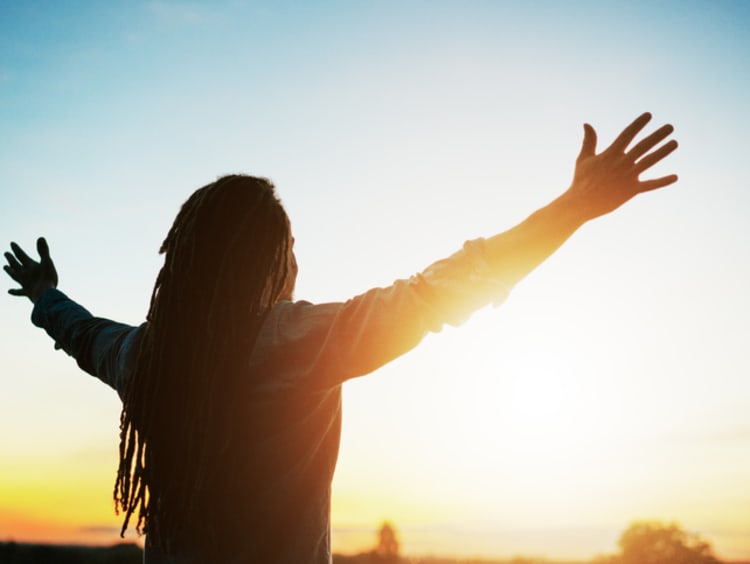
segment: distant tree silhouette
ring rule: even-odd
[[[373,552],[376,561],[384,563],[396,563],[400,561],[400,557],[399,553],[400,547],[395,528],[390,522],[386,521],[382,523],[378,533],[378,537],[377,544]]]
[[[710,543],[702,539],[698,535],[685,532],[679,525],[673,523],[666,525],[659,522],[633,522],[622,534],[618,543],[621,550],[621,554],[600,559],[599,563],[616,564],[721,564],[713,555]]]
[[[0,544],[0,564],[139,564],[143,563],[143,550],[138,546],[132,543],[122,543],[107,547],[66,545],[32,544],[9,542]]]

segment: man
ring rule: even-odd
[[[157,278],[146,323],[136,328],[95,317],[56,289],[58,280],[45,239],[38,239],[39,263],[12,242],[5,271],[22,286],[9,292],[34,301],[33,322],[47,331],[86,370],[116,389],[123,401],[118,474],[113,498],[124,513],[123,533],[135,514],[137,531],[147,533],[145,562],[195,563],[202,562],[330,562],[330,487],[338,452],[341,417],[341,383],[368,373],[417,345],[427,332],[439,330],[444,323],[457,324],[486,303],[500,303],[514,286],[587,221],[613,211],[635,195],[675,183],[676,175],[640,181],[640,175],[677,149],[674,139],[659,146],[674,130],[667,124],[628,148],[652,117],[645,113],[628,126],[606,150],[596,154],[596,133],[588,123],[570,189],[515,227],[487,239],[471,241],[451,257],[434,263],[420,274],[340,303],[320,304],[291,300],[297,272],[290,224],[269,180],[229,175],[196,191],[183,205],[161,248],[166,261]]]

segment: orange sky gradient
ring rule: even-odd
[[[479,311],[461,327],[429,336],[417,349],[373,374],[344,385],[343,433],[332,501],[334,551],[353,552],[369,548],[381,521],[394,522],[406,553],[504,557],[525,554],[555,559],[584,559],[616,551],[619,534],[634,520],[675,521],[709,541],[722,560],[750,560],[750,244],[747,149],[750,145],[750,3],[730,1],[539,2],[194,2],[147,0],[124,3],[4,3],[0,31],[0,240],[31,248],[40,234],[48,239],[63,290],[98,315],[136,325],[143,321],[160,261],[157,249],[180,205],[193,190],[226,173],[244,172],[272,178],[292,220],[299,271],[297,298],[318,302],[342,300],[417,272],[470,239],[508,229],[567,188],[586,121],[597,127],[601,147],[642,111],[652,111],[656,123],[672,122],[681,148],[653,173],[680,175],[676,186],[637,198],[613,214],[583,227],[560,251],[516,287],[504,305]],[[111,496],[116,470],[120,404],[116,394],[85,374],[29,321],[30,303],[7,295],[0,304],[0,540],[110,544],[118,539],[119,522]]]

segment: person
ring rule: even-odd
[[[58,277],[45,239],[37,239],[38,262],[13,242],[4,269],[20,286],[8,291],[33,301],[32,319],[86,370],[116,390],[121,399],[119,464],[114,491],[115,506],[124,513],[122,534],[135,519],[137,532],[146,534],[144,557],[147,563],[250,562],[277,563],[330,563],[330,491],[340,440],[342,382],[371,372],[416,346],[428,332],[437,331],[446,323],[457,325],[482,306],[501,303],[514,285],[550,255],[587,221],[611,212],[636,195],[675,183],[676,174],[643,181],[639,176],[678,148],[669,124],[633,143],[652,117],[646,112],[626,127],[608,148],[597,153],[597,132],[587,123],[571,186],[557,198],[508,231],[466,243],[454,255],[436,262],[418,274],[339,303],[314,304],[292,298],[297,272],[290,222],[269,180],[243,175],[225,176],[193,193],[181,208],[160,250],[166,257],[155,284],[146,321],[137,328],[94,316],[57,289]]]

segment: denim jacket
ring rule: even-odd
[[[494,275],[484,253],[483,239],[467,242],[459,252],[430,266],[421,273],[383,288],[375,288],[345,302],[314,304],[304,301],[281,301],[269,311],[252,351],[247,351],[249,372],[255,376],[247,381],[247,413],[264,413],[263,434],[252,433],[253,419],[237,423],[248,428],[247,458],[263,481],[237,479],[230,485],[236,496],[236,514],[231,518],[257,523],[247,528],[242,539],[232,539],[232,562],[301,563],[330,563],[330,488],[338,454],[341,423],[341,384],[346,380],[369,373],[416,346],[428,332],[439,332],[444,324],[458,325],[477,309],[489,303],[500,304],[508,295],[510,288]],[[140,340],[147,324],[134,327],[95,316],[54,288],[45,292],[35,304],[31,320],[53,338],[57,346],[75,358],[81,369],[103,381],[123,398],[136,362]],[[197,564],[211,558],[184,545],[165,555],[146,539],[145,562],[152,564]]]

